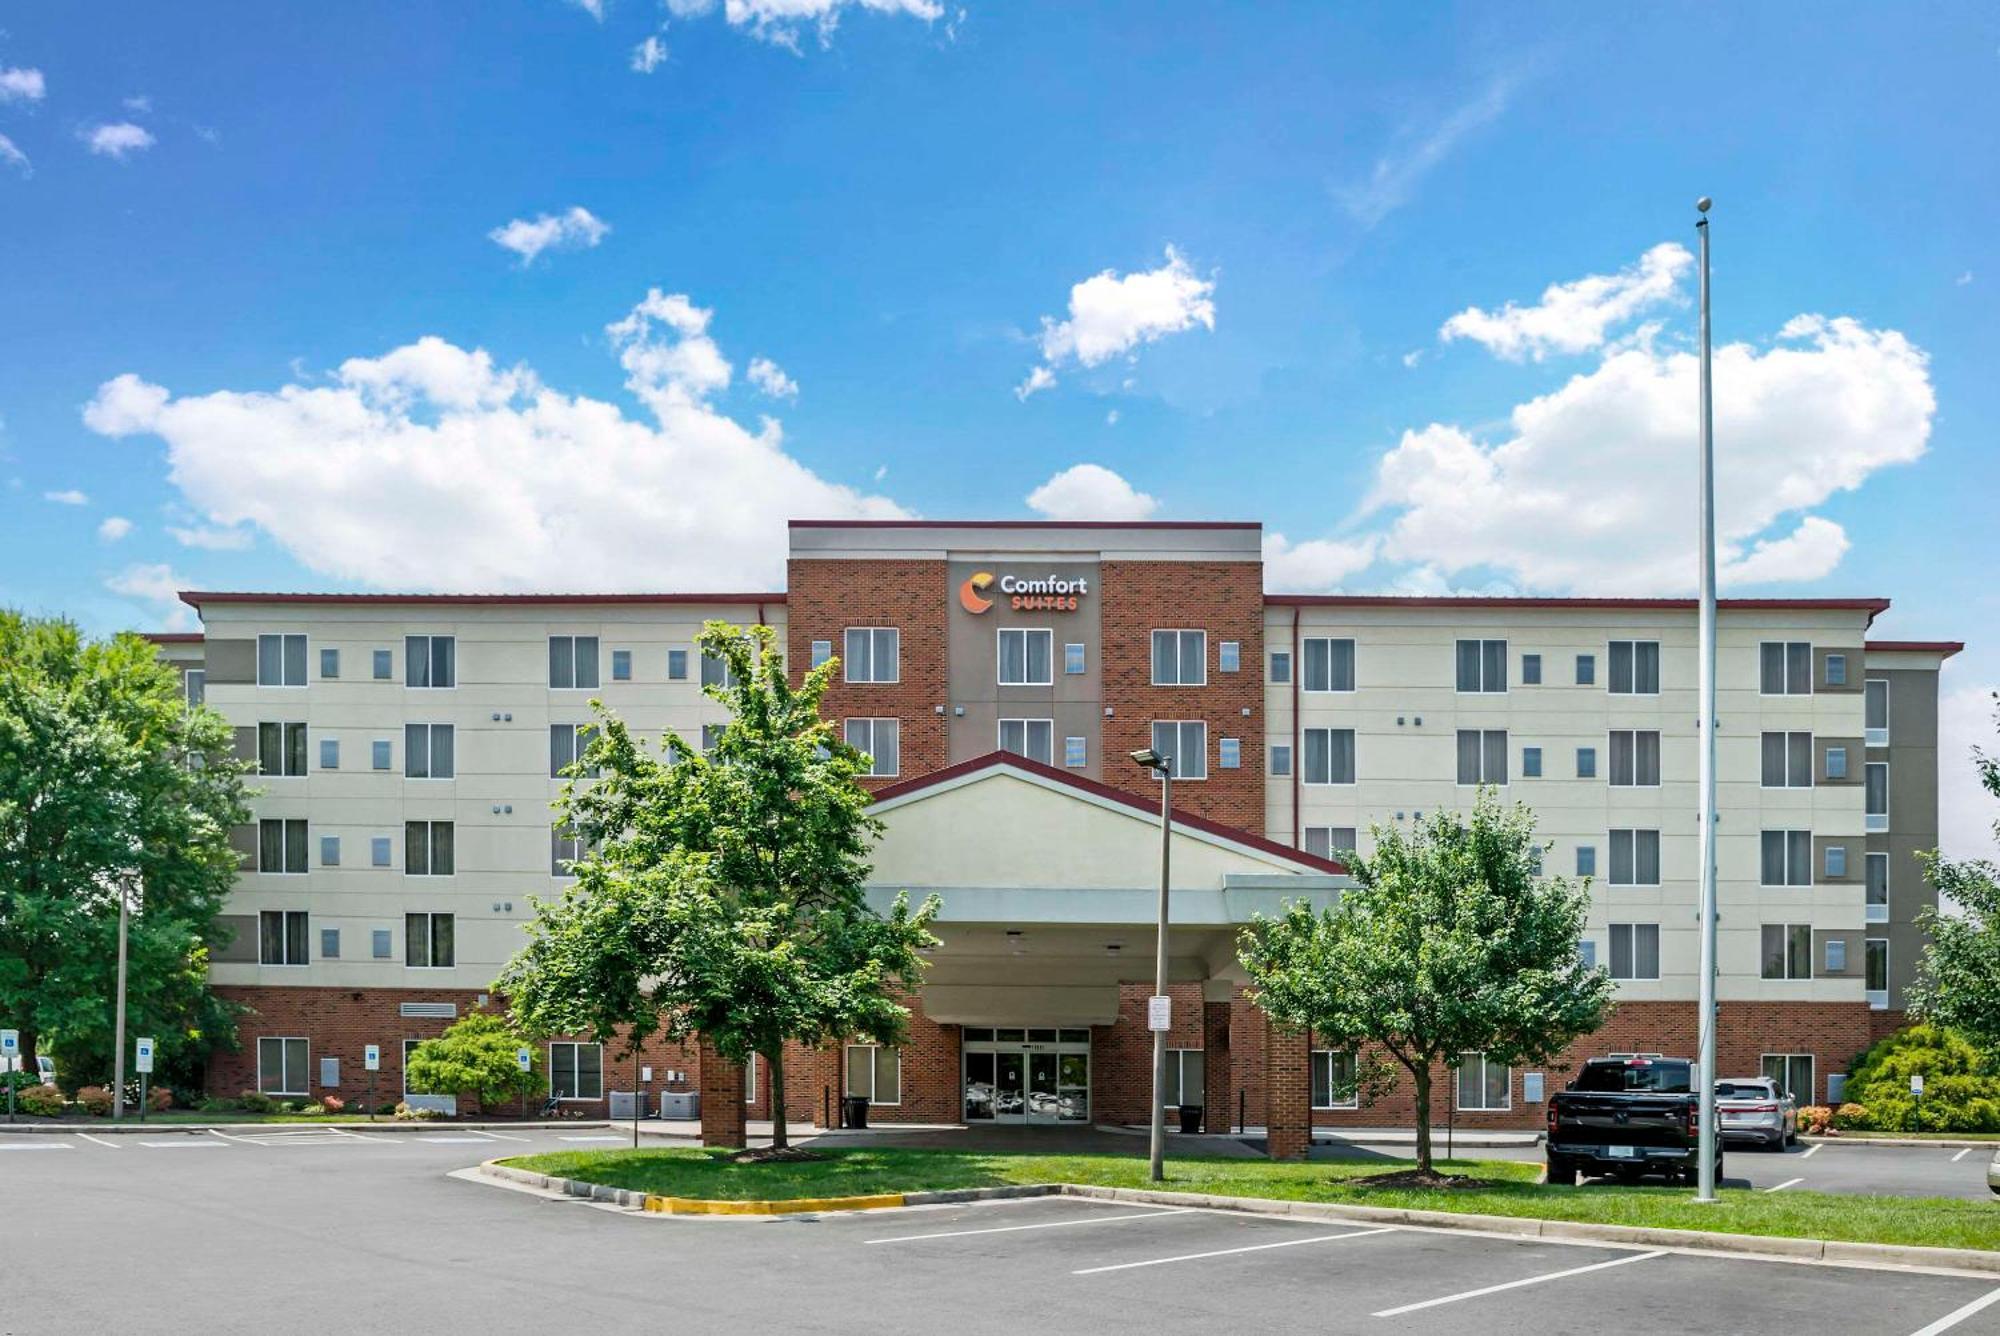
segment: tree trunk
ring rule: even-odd
[[[1430,1119],[1432,1070],[1429,1061],[1411,1065],[1415,1100],[1417,1166],[1420,1173],[1432,1173],[1432,1145]]]
[[[773,1126],[772,1149],[781,1151],[789,1147],[785,1116],[785,1095],[783,1049],[781,1044],[765,1057],[770,1071],[769,1094]]]
[[[35,1073],[36,1080],[39,1081],[37,1044],[39,1036],[35,1030],[23,1028],[19,1035],[19,1050],[17,1058],[20,1071]]]

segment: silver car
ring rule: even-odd
[[[1795,1100],[1768,1077],[1720,1079],[1715,1087],[1716,1103],[1722,1136],[1726,1140],[1754,1141],[1773,1148],[1781,1148],[1797,1143],[1798,1110]]]
[[[1996,1150],[1994,1156],[1989,1162],[1987,1170],[1987,1180],[1989,1188],[1996,1196],[2000,1196],[2000,1150]]]

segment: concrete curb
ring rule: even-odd
[[[730,1201],[663,1196],[526,1171],[491,1160],[479,1165],[481,1174],[540,1189],[659,1214],[727,1216],[762,1216],[881,1209],[998,1199],[1058,1195],[1063,1185],[1049,1184],[924,1191],[827,1198],[808,1198],[768,1201]]]
[[[1979,1149],[2000,1152],[2000,1140],[1961,1138],[1905,1138],[1856,1135],[1844,1135],[1836,1137],[1803,1135],[1799,1139],[1803,1144],[1836,1146],[1851,1145],[1906,1148]]]
[[[0,1135],[26,1134],[157,1135],[179,1132],[197,1135],[213,1130],[236,1135],[333,1128],[346,1132],[405,1133],[441,1133],[475,1131],[593,1130],[614,1126],[603,1120],[568,1120],[557,1122],[465,1122],[446,1120],[396,1120],[386,1117],[374,1122],[348,1122],[328,1120],[289,1122],[151,1122],[123,1121],[10,1124],[0,1120]]]

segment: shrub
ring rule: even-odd
[[[433,1108],[414,1108],[407,1103],[399,1102],[394,1107],[394,1115],[398,1120],[415,1121],[431,1120],[440,1117],[439,1111]]]
[[[333,1095],[326,1095],[321,1100],[322,1111],[331,1114],[338,1114],[344,1112],[346,1106],[344,1101],[341,1097]]]
[[[207,1113],[231,1112],[241,1110],[241,1101],[222,1097],[208,1097],[201,1100],[196,1107],[199,1111]]]
[[[4,1095],[9,1085],[19,1090],[42,1085],[38,1072],[26,1069],[0,1073],[0,1099],[4,1099]]]
[[[265,1114],[273,1112],[277,1106],[275,1101],[267,1094],[256,1090],[243,1090],[236,1101],[243,1110],[254,1113]]]
[[[1799,1132],[1810,1135],[1819,1135],[1824,1133],[1834,1116],[1832,1111],[1825,1106],[1809,1105],[1798,1109]]]
[[[327,1111],[321,1102],[303,1104],[298,1111],[304,1114],[315,1116],[324,1115]]]
[[[1926,1024],[1911,1025],[1884,1038],[1862,1055],[1848,1081],[1847,1092],[1866,1109],[1866,1128],[1888,1131],[1966,1132],[2000,1130],[2000,1077],[1989,1068],[1978,1050],[1956,1033]],[[1925,1077],[1925,1091],[1920,1101],[1909,1095],[1909,1080],[1914,1074]]]
[[[151,1086],[147,1094],[148,1107],[151,1112],[160,1113],[170,1110],[175,1102],[172,1090],[165,1086]]]
[[[1831,1123],[1835,1129],[1844,1131],[1853,1130],[1865,1130],[1871,1127],[1871,1113],[1868,1107],[1854,1102],[1843,1102],[1832,1114]]]
[[[18,1107],[21,1111],[36,1116],[49,1117],[60,1116],[65,1106],[64,1098],[59,1089],[38,1084],[19,1089],[16,1098]]]
[[[102,1086],[89,1086],[77,1091],[77,1103],[86,1112],[93,1116],[107,1116],[111,1111],[114,1101],[112,1091]]]

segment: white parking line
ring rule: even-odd
[[[1393,1232],[1389,1226],[1334,1234],[1286,1240],[1246,1246],[1075,1270],[1072,1275],[1090,1275],[1281,1248],[1328,1242]]]
[[[251,1145],[256,1145],[260,1143],[220,1131],[214,1128],[207,1128],[209,1134],[219,1138],[223,1141]]]
[[[191,1137],[180,1137],[170,1140],[140,1140],[135,1144],[151,1148],[218,1148],[218,1143]]]
[[[1811,1157],[1822,1149],[1822,1143],[1815,1143],[1806,1150],[1800,1158],[1803,1160]]]
[[[115,1149],[120,1148],[115,1141],[85,1133],[77,1132],[76,1136],[106,1148]]]
[[[59,1143],[51,1142],[44,1144],[38,1143],[0,1144],[0,1151],[36,1151],[67,1150],[75,1148],[67,1143]]]
[[[1795,1177],[1768,1188],[1762,1190],[1768,1193],[1774,1193],[1795,1185],[1803,1181],[1803,1178]]]
[[[897,1243],[1062,1227],[1105,1224],[1162,1218],[1192,1212],[1194,1208],[1168,1208],[1154,1211],[1108,1216],[1098,1215],[1044,1222],[869,1239],[862,1241],[867,1244]]]
[[[1952,1158],[1952,1162],[1956,1163],[1967,1155],[1971,1153],[1971,1146],[1958,1151]]]
[[[2000,1302],[2000,1288],[1996,1288],[1914,1333],[1913,1336],[1936,1336],[1997,1302]]]
[[[616,1135],[564,1135],[557,1139],[566,1142],[623,1142],[626,1138]]]
[[[372,1136],[356,1133],[335,1127],[328,1127],[324,1130],[339,1137],[356,1140],[366,1143],[387,1147],[389,1143],[380,1140]]]
[[[1664,1249],[1634,1254],[1600,1263],[1539,1275],[1379,1311],[1372,1315],[1379,1318],[1393,1317],[1442,1305],[1545,1282],[1655,1258],[1665,1255]]]
[[[426,1135],[416,1144],[423,1145],[446,1144],[486,1144],[481,1136],[469,1135]]]
[[[532,1138],[509,1134],[503,1134],[475,1129],[468,1129],[473,1136],[501,1140],[521,1142],[530,1142]]]

